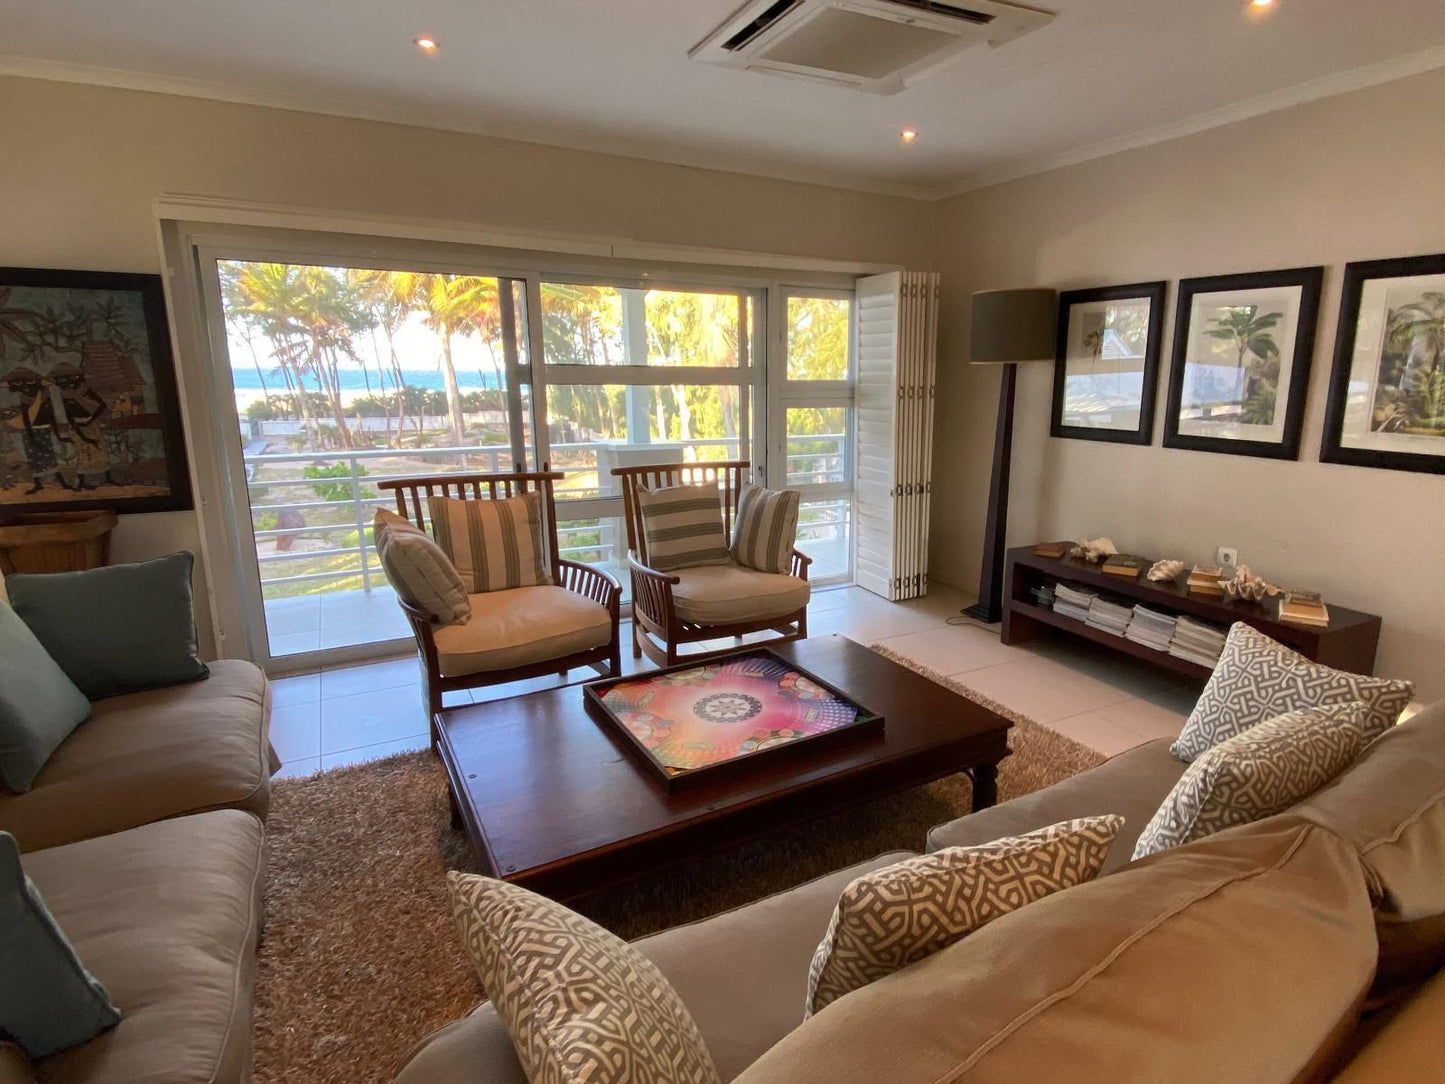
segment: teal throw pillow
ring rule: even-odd
[[[37,774],[66,737],[90,715],[90,702],[52,658],[32,632],[7,604],[0,600],[0,784],[12,792],[27,792]]]
[[[33,883],[23,874],[17,842],[9,833],[0,832],[0,960],[4,964],[0,992],[0,1033],[19,1045],[30,1057],[38,1059],[85,1042],[120,1022],[120,1015],[101,984],[83,967],[67,938],[50,915]]]
[[[141,563],[117,565],[76,572],[12,575],[5,580],[12,606],[67,675],[90,700],[200,680],[209,675],[208,667],[199,659],[192,593],[193,553],[183,552]]]

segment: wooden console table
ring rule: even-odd
[[[1143,577],[1132,579],[1102,572],[1098,566],[1072,557],[1051,558],[1034,555],[1030,546],[1008,550],[1005,571],[1005,602],[1001,638],[1003,644],[1016,644],[1037,638],[1052,628],[1083,638],[1163,668],[1201,680],[1208,679],[1211,669],[1088,625],[1036,604],[1030,588],[1060,581],[1082,585],[1171,614],[1182,614],[1225,627],[1240,620],[1316,662],[1355,673],[1373,674],[1382,618],[1329,603],[1330,626],[1321,628],[1279,621],[1279,597],[1256,602],[1215,598],[1187,591],[1188,569],[1172,582],[1155,583]]]

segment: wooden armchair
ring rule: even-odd
[[[378,488],[395,492],[397,513],[419,526],[428,525],[428,497],[437,496],[479,500],[506,499],[534,490],[542,493],[544,538],[553,586],[520,588],[469,595],[474,616],[462,625],[435,626],[429,615],[397,598],[410,623],[418,645],[425,701],[432,720],[433,745],[436,739],[435,714],[442,709],[443,692],[501,684],[589,666],[605,677],[620,675],[619,625],[621,585],[603,569],[560,558],[553,484],[565,475],[556,471],[514,472],[459,474],[378,481]],[[581,614],[587,622],[596,623],[578,597],[604,609],[611,631],[606,642],[554,657],[545,657],[544,648],[529,646],[524,637],[552,611],[554,627]],[[497,643],[497,636],[522,635],[521,643]],[[488,658],[507,661],[495,666]]]
[[[640,658],[644,652],[653,662],[666,667],[682,660],[705,659],[724,653],[723,649],[682,654],[679,649],[682,645],[770,630],[780,633],[771,643],[807,638],[808,568],[812,559],[794,548],[788,574],[764,573],[733,564],[682,569],[667,574],[649,567],[639,491],[681,485],[717,484],[721,491],[724,529],[729,538],[749,463],[743,460],[712,463],[672,464],[613,468],[611,473],[619,479],[623,495],[633,597],[633,657]]]

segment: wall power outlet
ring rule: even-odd
[[[1216,563],[1222,566],[1237,566],[1239,562],[1238,548],[1227,546],[1220,546],[1217,550]]]

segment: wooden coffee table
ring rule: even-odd
[[[828,636],[773,646],[779,656],[820,677],[886,719],[882,730],[760,763],[757,768],[670,792],[651,776],[623,741],[586,711],[580,686],[573,685],[438,713],[439,752],[450,779],[454,819],[467,831],[483,872],[564,899],[636,876],[726,845],[965,770],[972,776],[974,810],[994,804],[998,763],[1007,755],[1010,721],[844,637]]]

